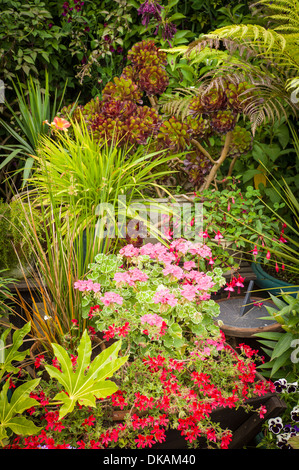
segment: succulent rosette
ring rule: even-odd
[[[166,53],[160,50],[155,44],[155,40],[144,40],[137,43],[129,50],[127,58],[137,70],[141,70],[142,68],[156,65],[157,66],[167,66]]]
[[[168,75],[165,69],[160,66],[155,65],[151,66],[148,66],[140,70],[138,84],[141,90],[142,90],[148,95],[159,95],[163,93],[166,89],[169,83]]]
[[[210,125],[216,132],[221,134],[225,134],[235,128],[236,122],[236,114],[234,113],[230,110],[221,110],[214,113],[210,116]]]
[[[204,181],[204,179],[211,169],[213,164],[201,153],[197,152],[190,152],[186,157],[184,161],[184,167],[188,174],[188,178],[190,183],[196,187],[200,186]]]
[[[191,132],[191,135],[195,137],[196,138],[202,138],[211,132],[210,121],[202,116],[200,116],[196,117],[192,115],[188,115],[185,119],[184,121],[188,126]]]
[[[228,155],[232,157],[242,155],[248,153],[252,148],[253,142],[253,138],[251,132],[240,126],[236,125],[232,132],[232,140],[229,149]]]
[[[142,104],[142,93],[139,89],[137,85],[130,79],[126,79],[125,77],[114,77],[113,82],[109,82],[104,88],[102,94],[103,101],[115,100],[126,101],[126,100],[133,101],[137,103]]]
[[[186,123],[179,121],[176,117],[172,117],[168,120],[164,121],[159,130],[157,137],[157,142],[158,146],[165,148],[169,148],[176,151],[182,151],[190,144],[191,134],[192,131]]]
[[[246,108],[247,102],[248,104],[248,99],[252,97],[252,86],[245,81],[237,84],[231,83],[227,84],[226,93],[227,99],[229,107],[235,111],[233,112],[239,113],[244,112]]]
[[[201,96],[201,103],[207,113],[208,113],[226,109],[227,105],[227,99],[225,91],[221,87],[212,84],[205,90]]]
[[[197,97],[192,98],[189,104],[189,113],[192,115],[196,116],[200,116],[205,112],[205,108],[202,103],[200,96],[195,96]]]
[[[153,135],[157,133],[161,123],[161,119],[158,114],[156,110],[145,106],[137,108],[136,114],[132,115],[126,120],[122,123],[122,129],[127,141],[128,141],[132,144],[136,143],[141,144],[146,144],[148,138]]]

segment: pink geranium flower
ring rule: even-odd
[[[190,301],[193,301],[195,298],[198,292],[198,287],[195,285],[187,284],[183,286],[183,287],[181,290],[181,295],[185,298]]]
[[[164,276],[170,275],[176,278],[177,279],[181,279],[184,277],[184,273],[183,269],[178,266],[169,264],[171,265],[167,265],[162,271]]]
[[[127,257],[135,257],[139,255],[139,249],[135,247],[131,244],[130,244],[120,249],[119,253],[124,256]]]
[[[90,292],[88,291],[92,291],[96,293],[100,291],[101,287],[102,286],[98,283],[95,283],[91,280],[79,280],[74,283],[74,288],[77,289],[82,292],[85,291]]]
[[[153,299],[154,303],[158,303],[167,304],[173,307],[177,304],[178,301],[172,293],[170,293],[169,289],[165,288],[161,288],[163,289],[158,289],[155,294]]]
[[[135,268],[128,271],[128,273],[131,280],[135,282],[139,281],[140,282],[144,282],[148,280],[148,275],[137,268]]]
[[[164,319],[160,316],[156,314],[146,314],[142,316],[140,320],[142,324],[144,324],[146,323],[152,326],[154,326],[161,327],[164,322]]]
[[[118,284],[126,283],[131,286],[135,286],[135,282],[144,282],[148,280],[148,275],[137,268],[135,268],[128,271],[115,273],[114,277],[114,281]]]
[[[100,298],[100,302],[101,300],[103,302],[105,306],[109,306],[111,304],[116,303],[120,305],[122,305],[123,301],[123,299],[120,295],[113,292],[105,292],[104,296]]]
[[[190,271],[191,269],[196,267],[196,265],[194,261],[186,261],[183,266],[185,270]]]

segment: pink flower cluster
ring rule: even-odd
[[[142,316],[140,320],[142,324],[146,323],[153,326],[161,327],[164,321],[162,317],[156,314],[146,314]]]
[[[116,304],[122,305],[123,301],[123,299],[120,295],[113,292],[105,292],[103,297],[100,298],[100,301],[104,303],[105,306],[109,306],[111,304],[118,303]]]
[[[174,254],[170,253],[168,249],[163,245],[160,243],[155,244],[149,243],[140,248],[140,255],[146,255],[150,256],[151,259],[156,259],[159,261],[165,263],[163,264],[168,264],[176,260],[176,256]]]
[[[130,244],[120,249],[119,253],[123,256],[128,257],[126,258],[137,257],[139,254],[139,249],[135,247],[131,244]]]
[[[163,272],[162,270],[164,276],[171,275],[171,277],[173,277],[179,280],[180,279],[184,278],[184,273],[183,269],[176,265],[168,264],[167,264],[163,270]]]
[[[178,299],[175,298],[174,294],[170,293],[169,289],[167,288],[162,288],[157,290],[153,298],[154,303],[158,303],[167,304],[173,307],[177,304],[178,300]]]
[[[189,301],[193,301],[195,298],[198,292],[198,286],[190,284],[185,284],[187,285],[184,285],[180,292],[183,297]]]
[[[148,280],[148,275],[137,268],[133,268],[128,271],[115,273],[114,277],[114,281],[118,284],[126,283],[130,286],[135,286],[135,283],[139,281],[140,282],[144,282]]]
[[[90,279],[88,280],[79,280],[74,283],[74,288],[77,289],[82,292],[85,291],[90,292],[88,291],[92,291],[95,293],[99,292],[101,288],[101,286],[99,283],[95,283],[91,280]]]
[[[146,314],[141,317],[140,322],[141,320],[141,324],[146,324],[150,326],[155,327],[159,329],[158,334],[155,336],[158,338],[164,335],[167,328],[167,324],[166,323],[162,317],[156,314]],[[147,329],[142,332],[145,334],[149,334],[148,330]],[[151,338],[154,339],[154,337]]]
[[[212,259],[212,254],[211,249],[203,243],[196,243],[183,239],[175,239],[170,245],[169,249],[165,246],[160,243],[153,244],[149,243],[145,245],[140,248],[137,248],[130,244],[124,247],[120,250],[120,254],[128,258],[133,257],[138,257],[138,255],[148,255],[152,259],[156,259],[166,265],[178,260],[180,256],[186,255],[188,253],[199,256],[205,259]]]
[[[173,241],[170,245],[170,250],[174,250],[178,253],[182,255],[184,255],[187,253],[194,254],[192,255],[197,255],[203,258],[208,259],[212,257],[212,253],[210,248],[206,245],[202,243],[196,243],[183,239],[178,239]]]

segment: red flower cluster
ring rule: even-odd
[[[142,361],[145,377],[154,383],[161,392],[153,394],[149,391],[141,391],[119,390],[112,395],[99,402],[100,416],[97,415],[97,410],[86,416],[84,406],[78,406],[77,410],[83,410],[84,414],[77,422],[77,428],[80,430],[76,438],[76,448],[102,449],[115,446],[120,442],[134,443],[139,448],[151,447],[166,440],[166,431],[170,428],[178,430],[186,441],[193,447],[199,438],[207,441],[209,447],[228,448],[232,438],[232,432],[222,429],[219,423],[214,423],[212,419],[212,411],[219,407],[234,408],[241,407],[252,409],[245,399],[255,396],[261,396],[274,391],[274,386],[268,381],[256,381],[256,367],[252,359],[258,352],[244,344],[239,344],[244,357],[239,356],[229,345],[217,350],[218,341],[209,340],[209,345],[219,356],[211,357],[212,362],[200,362],[196,356],[190,355],[189,359],[180,360],[158,355],[154,357],[147,356]],[[50,403],[44,392],[34,392],[29,395],[45,407],[40,419],[45,421],[44,429],[39,435],[19,438],[14,441],[10,448],[71,448],[63,439],[68,427],[68,418],[59,419],[58,407],[49,409]],[[224,361],[224,356],[227,360],[229,385],[224,388],[213,383],[215,361]],[[109,411],[109,419],[111,419],[111,410],[115,407],[128,411],[124,423],[110,425],[108,429],[102,427],[105,408]],[[263,405],[256,410],[261,418],[267,413],[266,409]],[[37,407],[26,411],[31,415],[36,415]],[[111,332],[118,335],[120,332],[112,324]],[[128,377],[131,373],[135,377],[135,370],[128,367]],[[204,348],[203,344],[198,340],[197,348]],[[129,324],[125,324],[122,328],[121,332],[125,331]],[[76,357],[72,356],[73,365],[76,365]],[[184,411],[182,415],[177,415],[180,410]],[[58,432],[60,439],[56,438]],[[205,368],[201,369],[202,364]]]
[[[125,406],[129,405],[128,404],[125,400],[124,396],[125,392],[119,390],[112,395],[111,394],[112,405],[115,407],[120,407],[121,411]]]
[[[105,335],[104,333],[103,339],[108,341],[109,340],[115,337],[115,336],[124,337],[128,335],[130,329],[129,322],[126,322],[123,326],[119,327],[116,327],[115,324],[109,326],[108,329],[108,330],[104,331]]]

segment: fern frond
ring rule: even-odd
[[[246,44],[246,46],[251,48],[257,51],[261,54],[269,55],[269,53],[275,54],[276,53],[282,54],[286,47],[287,42],[284,36],[273,30],[267,29],[259,25],[239,25],[228,26],[215,30],[214,32],[207,35],[208,38],[220,40],[224,38],[228,38],[239,41]]]
[[[188,47],[189,46],[182,46],[175,47],[167,49],[158,49],[160,50],[167,53],[168,54],[184,54],[186,51]]]
[[[273,29],[284,34],[287,34],[292,31],[297,32],[299,28],[299,0],[278,0],[271,2],[268,0],[260,0],[258,3],[263,7],[267,7],[269,11],[267,18],[273,23],[274,21]],[[278,22],[279,24],[274,24]]]
[[[195,88],[190,89],[184,88],[179,88],[175,90],[177,98],[164,96],[160,97],[159,104],[161,107],[161,112],[168,116],[174,116],[183,119],[187,116],[190,102],[194,96],[198,95],[199,90]]]

